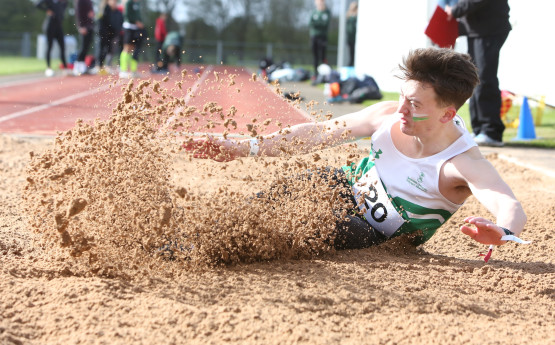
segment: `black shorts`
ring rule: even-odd
[[[142,41],[144,37],[143,30],[137,29],[124,29],[123,39],[123,43],[126,44],[132,44],[136,45]]]

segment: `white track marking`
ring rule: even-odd
[[[262,83],[272,94],[274,94],[283,101],[287,103],[293,108],[304,118],[309,122],[313,122],[315,119],[310,115],[309,114],[291,103],[294,103],[283,98],[281,98],[281,96],[275,92],[275,90],[271,84],[264,81],[260,78],[258,78],[258,82]],[[247,73],[251,71],[248,69],[244,69],[248,72]]]
[[[192,96],[192,94],[198,90],[200,86],[201,83],[205,81],[208,76],[208,72],[209,73],[213,70],[213,66],[209,65],[204,69],[202,74],[201,75],[193,85],[190,90],[186,95],[184,99],[185,106],[186,105],[187,105]],[[166,129],[170,126],[170,125],[172,121],[174,121],[177,117],[177,115],[176,115],[169,117],[166,121],[163,127],[161,128]],[[176,109],[173,112],[177,114],[182,108],[180,107]]]
[[[205,81],[208,76],[208,75],[214,68],[210,65],[211,66],[206,67],[203,72],[202,74],[191,88],[191,91],[187,93],[187,94],[184,99],[185,103],[186,104],[187,104],[192,96],[191,95],[198,90],[201,83]]]
[[[509,162],[525,168],[539,172],[544,174],[550,177],[555,178],[555,172],[529,163],[525,163],[515,158],[502,154],[498,154],[498,157]]]
[[[89,90],[66,97],[52,102],[48,104],[45,104],[20,111],[13,113],[0,117],[0,123],[16,118],[31,114],[40,111],[56,106],[73,101],[74,100],[95,94],[99,92],[104,91],[110,88],[111,84],[107,84],[95,89]]]

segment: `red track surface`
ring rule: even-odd
[[[104,119],[109,116],[115,103],[120,100],[123,93],[122,88],[128,81],[98,76],[82,76],[80,77],[66,77],[44,78],[26,82],[0,85],[0,133],[55,135],[57,131],[64,131],[72,128],[77,119],[92,120],[96,118]],[[241,68],[225,66],[185,66],[189,74],[183,80],[180,73],[170,74],[170,80],[162,85],[171,89],[177,81],[182,80],[182,91],[171,92],[175,96],[184,98],[187,106],[194,106],[200,109],[208,102],[214,102],[223,108],[225,114],[233,105],[237,110],[237,114],[234,118],[237,122],[239,131],[245,131],[246,123],[251,123],[253,118],[266,119],[271,118],[280,122],[284,125],[292,125],[308,121],[308,116],[289,104],[262,81],[253,81],[249,72]],[[223,132],[223,125],[208,129],[204,128],[198,131],[217,133]],[[144,74],[145,78],[161,80],[163,76]],[[264,132],[275,131],[278,127],[273,123]],[[198,127],[203,127],[205,123],[201,120]]]

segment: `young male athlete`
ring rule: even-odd
[[[478,82],[477,70],[469,56],[446,49],[428,48],[411,51],[400,66],[403,81],[399,102],[382,102],[357,112],[326,121],[306,123],[293,126],[286,132],[280,132],[254,139],[241,141],[214,139],[195,141],[185,145],[186,149],[194,152],[194,157],[227,160],[251,155],[280,156],[282,143],[297,138],[302,142],[301,151],[308,152],[313,148],[344,143],[351,137],[357,139],[371,136],[371,154],[357,164],[336,170],[333,179],[349,185],[349,196],[361,211],[359,216],[350,216],[350,221],[338,224],[335,245],[339,249],[361,248],[380,243],[402,234],[412,234],[415,244],[425,243],[472,194],[496,217],[495,221],[477,215],[466,218],[461,231],[481,244],[500,245],[520,234],[526,222],[526,216],[520,203],[492,165],[484,158],[456,112],[471,95]]]

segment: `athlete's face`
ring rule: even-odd
[[[438,106],[435,92],[431,86],[414,80],[409,80],[404,83],[401,89],[399,102],[399,106],[397,110],[402,116],[400,121],[402,132],[408,135],[418,135],[425,131],[435,124],[444,113],[444,108]]]

